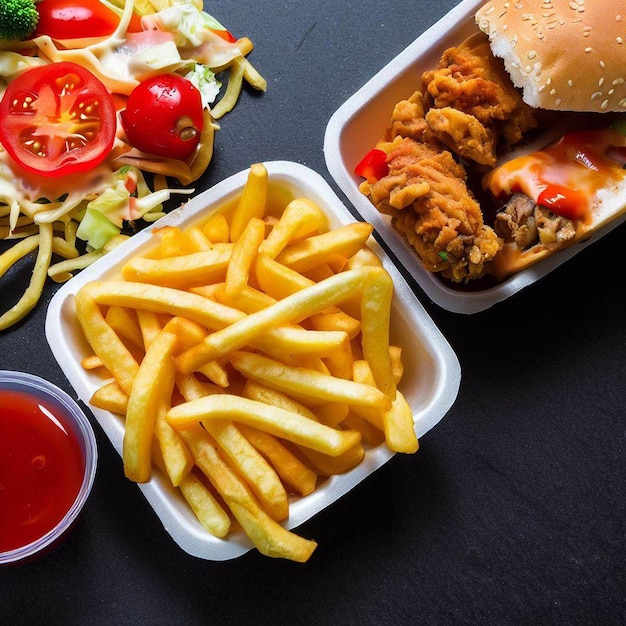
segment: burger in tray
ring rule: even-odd
[[[581,241],[626,210],[626,6],[622,0],[489,0],[476,13],[477,33],[444,52],[437,67],[423,72],[421,88],[394,107],[386,134],[354,170],[365,179],[359,187],[381,213],[387,214],[415,251],[426,268],[455,283],[499,281],[570,245]]]

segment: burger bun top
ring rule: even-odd
[[[626,112],[626,0],[490,0],[476,12],[476,21],[480,29],[488,35],[493,55],[503,59],[505,67],[515,86],[522,90],[524,102],[535,108],[564,111],[599,112]]]

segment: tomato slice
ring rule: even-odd
[[[112,34],[119,24],[120,19],[118,15],[99,0],[43,0],[37,4],[39,20],[33,36],[48,35],[55,39],[70,39],[96,37],[104,37]],[[135,13],[128,30],[132,32],[141,31],[141,18]]]
[[[100,80],[83,67],[71,62],[60,62],[29,69],[9,84],[0,105],[0,141],[10,156],[22,167],[41,176],[53,177],[90,170],[105,159],[111,150],[116,134],[116,114],[113,98]]]

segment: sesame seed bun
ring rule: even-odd
[[[493,55],[503,58],[506,69],[515,85],[522,90],[524,102],[535,108],[564,111],[605,112],[626,112],[626,0],[490,0],[476,12],[476,21],[480,29],[489,36]]]

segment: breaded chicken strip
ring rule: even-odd
[[[518,143],[526,132],[537,126],[537,120],[531,107],[524,103],[519,92],[515,89],[501,61],[492,55],[487,36],[481,33],[471,37],[459,46],[447,49],[442,56],[438,68],[422,74],[422,86],[425,110],[451,108],[466,115],[456,118],[465,128],[469,123],[467,117],[476,118],[472,123],[475,135],[478,123],[492,136],[489,164],[494,164],[496,159],[495,149],[501,137],[509,146]],[[453,134],[445,131],[435,131],[435,136],[455,152],[453,141],[445,135]]]
[[[501,241],[490,227],[484,225],[480,207],[467,188],[465,170],[453,157],[450,152],[435,144],[422,142],[398,136],[393,142],[378,145],[388,153],[389,174],[366,189],[367,184],[362,185],[362,191],[369,193],[371,200],[380,212],[392,215],[392,223],[407,239],[429,271],[438,272],[456,282],[480,276],[484,273],[486,263],[492,259],[501,246]]]

